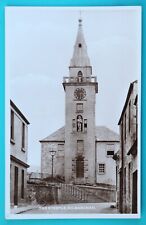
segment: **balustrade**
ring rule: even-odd
[[[65,200],[66,199],[74,201],[80,202],[82,201],[87,202],[88,195],[87,195],[86,191],[82,190],[74,185],[70,184],[65,184],[61,183],[60,186],[62,193],[63,196],[65,196]]]
[[[77,77],[64,77],[63,79],[63,83],[73,83],[77,82],[80,83],[89,82],[93,83],[97,82],[97,80],[95,76],[90,76],[92,77],[81,77],[83,78],[79,80],[79,78]]]

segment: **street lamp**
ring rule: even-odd
[[[56,151],[52,149],[50,152],[52,159],[52,175],[51,176],[53,181],[53,165],[54,157],[56,153]]]

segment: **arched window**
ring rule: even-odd
[[[87,131],[87,119],[84,119],[84,131]]]
[[[76,130],[76,124],[75,119],[72,119],[72,131],[75,132]]]
[[[77,118],[77,132],[82,132],[83,130],[83,119],[81,115],[78,115]]]
[[[83,76],[82,71],[78,71],[78,76]]]
[[[81,82],[82,82],[83,78],[83,76],[82,71],[79,71],[78,74],[78,81]]]
[[[84,176],[84,160],[83,155],[82,157],[81,155],[77,157],[76,162],[76,177],[79,178],[83,178]]]
[[[81,42],[80,44],[79,42],[78,47],[81,48],[82,46]]]

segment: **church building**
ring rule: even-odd
[[[59,176],[64,178],[66,183],[83,184],[94,184],[98,183],[114,185],[116,184],[116,164],[112,157],[119,149],[119,135],[105,126],[95,126],[95,113],[96,95],[98,92],[98,84],[96,76],[92,76],[92,68],[89,57],[88,58],[87,48],[84,37],[82,25],[82,19],[79,19],[78,29],[73,55],[70,62],[69,71],[69,76],[63,78],[63,86],[65,93],[65,126],[59,129],[52,134],[40,141],[41,145],[41,172],[45,177],[52,176]]]

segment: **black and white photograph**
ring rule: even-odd
[[[5,207],[5,214],[7,219],[87,218],[140,218],[140,183],[141,152],[140,145],[141,137],[140,133],[141,125],[140,119],[141,109],[141,7],[137,6],[91,7],[12,7],[5,7],[5,69],[6,73],[5,86],[6,99],[5,104],[6,136],[5,140],[6,150],[6,171],[5,178],[6,184]]]

